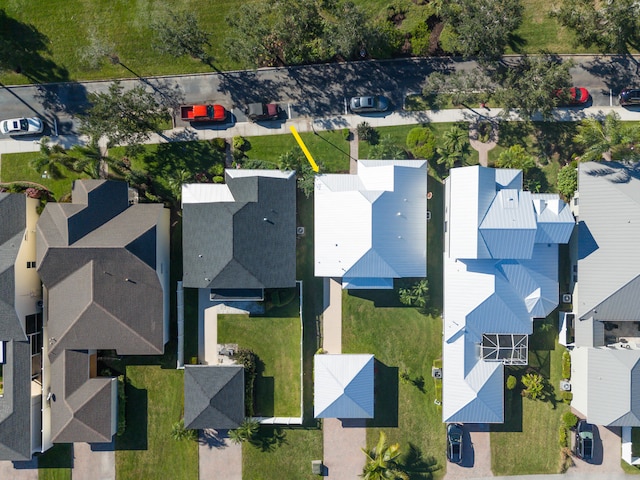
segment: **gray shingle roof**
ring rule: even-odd
[[[184,423],[186,428],[195,429],[211,428],[216,429],[233,429],[238,427],[244,418],[244,367],[240,365],[222,366],[194,365],[186,365],[184,373],[184,394],[185,398],[184,413]]]
[[[81,191],[80,199],[88,197],[91,203],[79,211],[76,204],[48,204],[38,224],[38,272],[48,292],[49,336],[52,342],[49,355],[57,355],[62,349],[116,349],[119,354],[162,354],[163,348],[164,292],[156,271],[156,231],[159,218],[164,214],[162,205],[150,204],[134,205],[125,210],[111,208],[109,213],[117,216],[111,218],[100,213],[92,217],[91,212],[100,212],[109,199],[116,205],[123,199],[128,206],[126,184],[119,182],[89,181],[89,188],[85,186],[85,181],[75,181],[73,195]],[[75,231],[82,231],[83,235],[70,244],[61,226],[72,224]],[[91,230],[77,219],[91,218]],[[95,218],[99,218],[102,223],[96,224]]]
[[[227,186],[234,198],[235,202],[184,203],[183,208],[183,281],[185,287],[202,288],[264,288],[291,287],[295,285],[296,199],[296,183],[295,174],[285,178],[262,176],[257,175],[234,178],[227,173]]]
[[[87,351],[65,350],[51,365],[51,388],[52,398],[50,402],[51,408],[51,438],[54,443],[93,442],[110,442],[112,438],[112,420],[111,415],[114,390],[116,386],[116,380],[109,378],[89,378],[89,355]]]
[[[37,225],[38,272],[47,291],[48,338],[44,339],[51,364],[51,393],[56,397],[52,402],[51,428],[53,442],[110,442],[112,435],[112,405],[115,400],[115,380],[107,378],[89,378],[89,349],[114,349],[120,354],[162,354],[164,347],[165,292],[156,268],[158,230],[168,212],[159,204],[144,204],[129,206],[126,183],[97,180],[82,180],[74,183],[72,204],[48,204]]]
[[[0,340],[5,342],[5,363],[3,370],[4,393],[0,400],[0,460],[29,460],[31,455],[30,407],[31,383],[31,349],[15,308],[15,263],[26,226],[26,199],[24,195],[0,193]]]

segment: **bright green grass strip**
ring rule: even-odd
[[[261,373],[259,366],[255,387],[255,416],[300,417],[300,344],[301,334],[299,317],[251,317],[247,315],[218,314],[218,343],[237,343],[238,347],[252,350],[257,354],[264,368]]]
[[[116,474],[118,480],[131,480],[159,478],[166,478],[168,471],[173,480],[198,480],[198,444],[193,441],[176,441],[171,436],[172,425],[182,417],[184,406],[184,378],[182,370],[163,369],[158,366],[137,366],[129,365],[125,371],[130,384],[126,387],[127,399],[127,427],[124,435],[116,438]]]
[[[318,479],[317,475],[311,475],[311,460],[322,460],[322,431],[317,428],[291,428],[263,426],[260,433],[258,446],[246,443],[242,446],[243,474],[243,479],[250,480],[263,480],[284,479],[309,480]]]
[[[320,131],[316,134],[307,132],[300,135],[315,161],[324,166],[323,172],[349,172],[349,142],[345,140],[343,130],[337,131]],[[286,134],[284,135],[272,135],[249,137],[251,148],[246,152],[248,158],[268,161],[276,163],[281,155],[290,150],[302,153],[292,134]]]

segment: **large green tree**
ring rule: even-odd
[[[501,152],[496,163],[496,167],[503,168],[520,169],[525,173],[536,166],[535,157],[527,153],[527,151],[520,145],[514,145]]]
[[[584,152],[581,156],[581,161],[620,160],[635,160],[639,157],[640,130],[637,126],[621,121],[620,116],[615,112],[611,112],[602,120],[595,118],[583,119],[578,127],[578,134],[574,137],[574,141],[583,148]]]
[[[197,18],[193,12],[176,12],[168,11],[165,15],[152,22],[150,26],[155,35],[152,45],[155,50],[177,57],[184,55],[188,55],[207,63],[210,59],[206,49],[211,46],[210,39],[210,33],[199,23]]]
[[[571,83],[571,76],[569,71],[573,64],[569,61],[560,61],[556,56],[546,55],[532,56],[525,55],[507,65],[499,65],[491,74],[499,86],[495,92],[494,97],[503,107],[505,112],[511,109],[518,109],[520,114],[526,118],[531,118],[535,113],[540,113],[544,119],[549,119],[558,103],[558,98],[555,92],[559,89],[569,87]]]
[[[445,22],[451,26],[454,34],[456,50],[465,56],[477,56],[483,59],[496,59],[503,55],[515,31],[520,25],[522,21],[523,8],[521,0],[456,0],[456,1],[442,1],[441,14]]]
[[[380,431],[377,445],[370,450],[362,449],[367,458],[361,477],[365,480],[408,480],[409,476],[404,472],[399,463],[399,458],[401,454],[399,444],[387,445],[386,436],[383,431]]]
[[[572,30],[575,35],[576,44],[589,48],[595,46],[605,53],[627,53],[631,50],[638,50],[640,46],[640,3],[636,0],[562,0],[559,7],[551,13],[562,25]]]
[[[140,85],[126,91],[119,81],[115,81],[109,87],[107,92],[89,93],[88,98],[90,105],[89,109],[81,116],[81,123],[80,132],[87,135],[96,142],[103,137],[107,138],[110,145],[142,143],[149,138],[151,131],[160,131],[162,122],[169,117],[167,109],[157,101],[155,95]]]

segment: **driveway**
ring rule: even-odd
[[[73,448],[73,469],[72,474],[73,480],[111,480],[115,479],[115,457],[114,442],[105,445],[101,444],[74,443]]]
[[[23,480],[38,480],[38,472],[37,459],[35,458],[27,462],[22,462],[0,461],[0,479]]]
[[[468,425],[463,425],[463,462],[459,465],[447,462],[447,472],[445,476],[445,480],[451,480],[489,477],[493,476],[491,469],[491,460],[490,437],[489,426],[485,424],[474,425],[470,424]]]
[[[620,465],[621,459],[621,428],[598,426],[594,428],[594,453],[592,462],[586,462],[580,458],[574,457],[575,466],[570,468],[567,472],[567,475],[582,475],[591,473],[608,474],[613,474],[624,473]],[[571,439],[572,451],[575,451],[575,432],[571,432],[572,437]]]

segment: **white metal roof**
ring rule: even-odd
[[[323,354],[314,356],[314,418],[374,418],[374,356],[370,354]]]
[[[295,171],[284,171],[273,169],[225,169],[225,174],[232,178],[249,177],[257,176],[273,178],[279,178],[288,179],[295,175]]]
[[[426,161],[418,160],[405,161],[393,160],[365,160],[359,162],[358,175],[318,175],[315,182],[315,276],[346,277],[351,281],[342,284],[346,288],[360,284],[355,280],[361,278],[380,289],[391,278],[426,276],[426,211],[427,175]],[[385,282],[371,282],[376,278],[384,278]]]
[[[182,204],[206,203],[227,202],[233,202],[234,200],[233,195],[226,184],[219,184],[200,183],[196,184],[182,184]]]
[[[483,167],[453,168],[446,182],[446,226],[444,273],[443,409],[443,420],[447,422],[492,423],[503,421],[503,364],[488,357],[483,361],[481,349],[483,334],[491,334],[521,337],[532,333],[532,319],[547,316],[558,304],[558,245],[553,239],[568,240],[567,232],[574,224],[572,216],[566,218],[567,210],[555,195],[539,197],[536,206],[531,193],[513,189],[521,180],[521,176],[511,170],[504,172]],[[541,227],[538,221],[544,214],[548,224],[559,224],[565,230],[538,236],[537,232]],[[521,360],[527,357],[521,352]],[[535,242],[538,237],[544,242]]]

